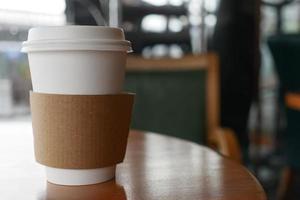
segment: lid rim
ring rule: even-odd
[[[130,53],[132,50],[131,46],[125,45],[96,45],[98,44],[90,45],[84,45],[74,44],[70,44],[68,45],[63,45],[65,46],[59,45],[50,45],[46,46],[38,45],[23,45],[21,51],[26,53],[30,52],[47,51],[90,51],[88,50],[97,51],[122,51]]]
[[[131,42],[127,40],[116,40],[98,39],[81,39],[77,40],[49,40],[29,41],[25,41],[21,44],[24,45],[28,46],[31,45],[39,45],[50,44],[48,45],[54,44],[58,44],[56,43],[63,44],[63,43],[70,44],[76,44],[87,43],[85,44],[91,43],[93,44],[98,43],[116,45],[125,44],[131,46]]]
[[[22,52],[43,51],[68,50],[79,50],[118,51],[132,52],[131,42],[125,39],[125,37],[123,29],[114,27],[94,26],[82,26],[74,25],[72,26],[55,26],[47,27],[49,26],[30,28],[28,35],[28,39],[22,43]]]

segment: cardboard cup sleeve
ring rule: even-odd
[[[49,94],[30,92],[30,98],[34,139],[35,156],[38,163],[51,167],[71,169],[85,169],[100,168],[114,165],[123,161],[125,155],[134,98],[134,94],[124,93],[109,95],[69,95]]]

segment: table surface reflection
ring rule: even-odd
[[[241,199],[245,200],[266,199],[263,189],[253,176],[242,166],[228,159],[224,158],[208,148],[189,142],[174,138],[151,133],[131,130],[130,134],[126,156],[124,163],[118,165],[115,179],[104,183],[88,186],[78,186],[72,187],[55,185],[46,182],[45,176],[44,167],[38,164],[34,161],[31,129],[31,125],[29,121],[22,121],[20,122],[0,122],[0,134],[1,138],[0,143],[0,199],[7,200],[15,200],[19,199],[26,200],[77,200],[81,199],[90,200],[161,200],[175,200],[179,199],[190,200],[201,199],[210,200],[221,200],[226,199],[230,200]]]

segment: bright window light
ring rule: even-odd
[[[152,54],[154,58],[159,58],[164,57],[168,55],[169,49],[167,45],[163,44],[157,44],[153,46],[152,49]]]
[[[15,0],[0,0],[0,9],[6,10],[17,11],[21,11],[35,13],[39,13],[53,15],[58,15],[63,14],[66,6],[65,1],[65,0]]]
[[[188,5],[188,9],[190,13],[190,14],[195,15],[199,15],[199,14],[201,11],[201,3],[202,1],[191,0],[189,4]]]
[[[196,15],[192,15],[189,17],[190,23],[191,25],[195,26],[199,26],[202,22],[201,21],[201,17]]]
[[[182,57],[184,53],[183,53],[182,49],[179,45],[175,44],[171,45],[170,44],[169,51],[170,57],[174,58],[178,58]]]
[[[217,19],[215,15],[209,14],[211,15],[207,15],[205,18],[205,24],[209,26],[215,26],[215,25],[217,21]]]
[[[169,30],[171,30],[173,32],[178,32],[182,31],[183,27],[182,22],[177,18],[170,18],[169,21]]]
[[[168,4],[168,0],[142,0],[143,2],[156,6],[163,6]]]
[[[169,0],[170,5],[176,6],[180,6],[185,2],[182,0]]]
[[[142,23],[142,29],[149,32],[164,32],[166,30],[167,26],[167,18],[164,16],[163,15],[159,15],[151,14],[152,15],[147,15],[147,16],[143,18]]]
[[[5,25],[9,25],[9,26],[13,25],[32,26],[57,25],[64,25],[66,22],[65,10],[66,6],[65,0],[0,0],[0,24]]]
[[[206,0],[205,3],[205,9],[208,11],[212,12],[216,11],[219,4],[219,0]]]

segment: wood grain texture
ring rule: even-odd
[[[0,123],[1,136],[0,145],[0,178],[1,182],[0,193],[0,199],[11,200],[19,199],[30,200],[60,200],[87,199],[92,200],[96,199],[115,200],[182,200],[209,199],[220,200],[241,200],[262,200],[266,199],[263,189],[253,176],[242,166],[232,161],[221,156],[209,149],[189,142],[173,138],[150,133],[145,134],[138,131],[131,131],[126,155],[124,163],[118,165],[116,179],[105,183],[88,186],[78,186],[74,187],[60,186],[48,183],[46,181],[43,167],[35,163],[33,153],[33,148],[31,126],[29,122],[20,122],[17,126],[9,122],[4,123]]]

